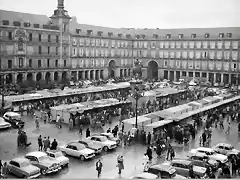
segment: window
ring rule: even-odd
[[[67,65],[66,60],[64,60],[64,67],[68,66]]]
[[[50,65],[50,59],[47,59],[47,67],[51,66]]]
[[[207,52],[204,52],[204,58],[207,58]]]
[[[206,78],[207,77],[207,73],[204,73],[203,71],[202,76],[204,78]]]
[[[182,76],[186,77],[186,71],[182,71]]]
[[[12,32],[8,32],[8,39],[11,40],[12,40]]]
[[[41,60],[38,60],[38,68],[41,68],[42,66]]]
[[[184,38],[183,37],[183,34],[179,34],[178,37],[180,39]]]
[[[64,47],[64,55],[68,54],[67,53],[67,49],[68,48]]]
[[[3,25],[9,25],[9,21],[7,20],[3,20]]]
[[[19,58],[19,63],[18,61],[19,68],[22,68],[23,66],[23,58]]]
[[[29,41],[32,41],[32,33],[29,33]]]
[[[19,163],[15,162],[16,161],[11,161],[10,164],[12,165],[20,168],[20,167]]]
[[[48,42],[51,42],[51,35],[48,35]]]
[[[191,34],[191,38],[193,39],[196,38],[196,34]]]
[[[41,34],[38,34],[38,39],[40,43],[41,41]]]
[[[224,33],[219,33],[219,38],[224,38]]]
[[[171,37],[171,34],[167,34],[166,37],[168,39],[172,38]]]
[[[40,54],[42,54],[42,49],[40,45],[38,48],[39,55]]]
[[[56,55],[58,55],[58,47],[56,47]]]
[[[59,37],[60,36],[56,35],[56,42],[59,42]]]
[[[233,65],[234,70],[235,69],[237,68],[237,64],[235,62]]]
[[[30,27],[30,23],[26,22],[24,23],[24,27]]]
[[[12,68],[12,60],[8,60],[8,68]]]
[[[55,60],[55,67],[58,67],[58,60]]]
[[[227,33],[227,37],[229,38],[232,38],[232,33]]]
[[[48,47],[48,54],[50,54],[50,47]]]
[[[168,65],[168,61],[166,59],[164,62],[164,67],[167,67]]]
[[[209,33],[207,33],[203,36],[206,38],[209,38],[210,34],[209,36]]]

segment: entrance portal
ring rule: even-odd
[[[153,79],[158,79],[158,65],[156,61],[150,61],[148,64],[148,68],[147,75],[148,73],[148,78]]]

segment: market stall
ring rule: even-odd
[[[223,97],[219,96],[212,96],[215,98],[220,100],[218,101],[223,101]]]
[[[137,125],[139,130],[142,130],[144,127],[145,126],[151,123],[151,119],[144,116],[138,116],[137,119]],[[124,131],[127,132],[131,130],[131,129],[135,127],[136,123],[136,117],[132,118],[124,120],[123,119],[124,127]]]
[[[202,99],[200,100],[195,101],[200,104],[201,104],[201,107],[203,107],[210,104],[209,103],[209,102]]]
[[[161,120],[163,119],[159,116],[153,113],[149,113],[149,114],[143,116],[151,119],[151,123],[153,123]]]
[[[155,131],[160,128],[164,127],[164,126],[169,124],[173,122],[173,120],[171,120],[165,119],[167,120],[163,120],[156,122],[155,122],[151,124],[146,125],[144,128],[145,131],[148,135],[148,132],[153,133],[151,132]]]
[[[216,103],[220,101],[218,98],[214,98],[213,96],[209,96],[202,99],[205,101],[207,101],[211,104],[212,104]]]
[[[192,107],[185,104],[177,106],[170,108],[166,109],[166,111],[167,111],[171,114],[175,115],[179,115],[187,112],[192,110]]]

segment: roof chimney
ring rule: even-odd
[[[58,0],[58,4],[57,8],[60,9],[64,9],[64,0]]]

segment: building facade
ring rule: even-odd
[[[47,82],[64,80],[72,78],[75,80],[94,79],[106,79],[111,77],[130,76],[135,59],[139,59],[143,65],[143,77],[154,78],[163,78],[175,81],[181,78],[202,78],[209,81],[228,84],[231,83],[235,84],[240,82],[239,78],[240,64],[239,51],[240,31],[240,27],[218,28],[180,29],[119,29],[80,24],[77,21],[76,17],[70,17],[64,7],[64,0],[58,0],[58,5],[53,15],[49,19],[47,16],[5,11],[0,10],[0,67],[2,76],[8,76],[13,83],[19,83],[25,80],[34,80],[38,81],[43,80]]]

